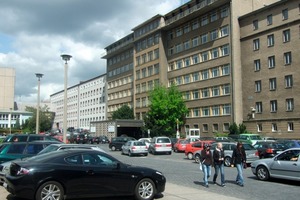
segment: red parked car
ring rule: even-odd
[[[202,150],[204,146],[204,144],[211,144],[216,141],[210,140],[207,140],[203,141],[199,141],[192,143],[186,145],[185,154],[189,160],[192,160],[193,158],[193,153],[198,150]]]
[[[186,139],[178,139],[176,143],[174,145],[173,151],[176,152],[184,152],[186,148],[186,145],[190,142]]]

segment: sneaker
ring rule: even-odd
[[[244,187],[244,184],[239,183],[238,185],[242,187]]]
[[[221,184],[221,187],[226,187],[225,184]]]
[[[205,185],[206,188],[210,188],[209,187],[208,183],[207,185]]]

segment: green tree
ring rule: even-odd
[[[247,132],[246,127],[243,123],[238,125],[234,122],[234,123],[229,126],[229,134],[234,134],[232,135],[237,134],[245,133]]]
[[[155,86],[154,90],[151,91],[149,95],[149,99],[151,103],[149,107],[149,111],[147,113],[144,118],[145,125],[144,129],[150,129],[152,136],[164,135],[169,136],[173,136],[176,134],[177,118],[179,125],[184,125],[185,117],[188,112],[188,110],[182,97],[182,95],[176,86],[172,85],[169,89],[163,86]]]
[[[120,119],[134,119],[134,113],[132,107],[131,109],[128,105],[124,105],[112,113],[112,118],[113,120]]]

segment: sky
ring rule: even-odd
[[[189,0],[0,0],[0,67],[8,67],[15,68],[16,73],[15,90],[15,101],[23,103],[28,102],[32,103],[37,101],[37,96],[38,80],[34,74],[39,73],[44,74],[40,82],[40,97],[41,101],[49,100],[51,94],[64,90],[64,63],[59,55],[66,54],[73,55],[68,64],[68,87],[78,84],[81,81],[85,81],[95,77],[106,73],[106,60],[101,58],[106,54],[105,47],[131,33],[131,29],[158,14],[166,14]]]

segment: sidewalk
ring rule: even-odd
[[[240,199],[232,197],[226,196],[211,192],[203,190],[198,190],[194,188],[185,187],[170,183],[167,183],[166,186],[164,193],[163,191],[163,196],[162,198],[158,198],[156,199],[167,200],[188,200],[205,199],[213,199],[232,200],[240,200]]]

